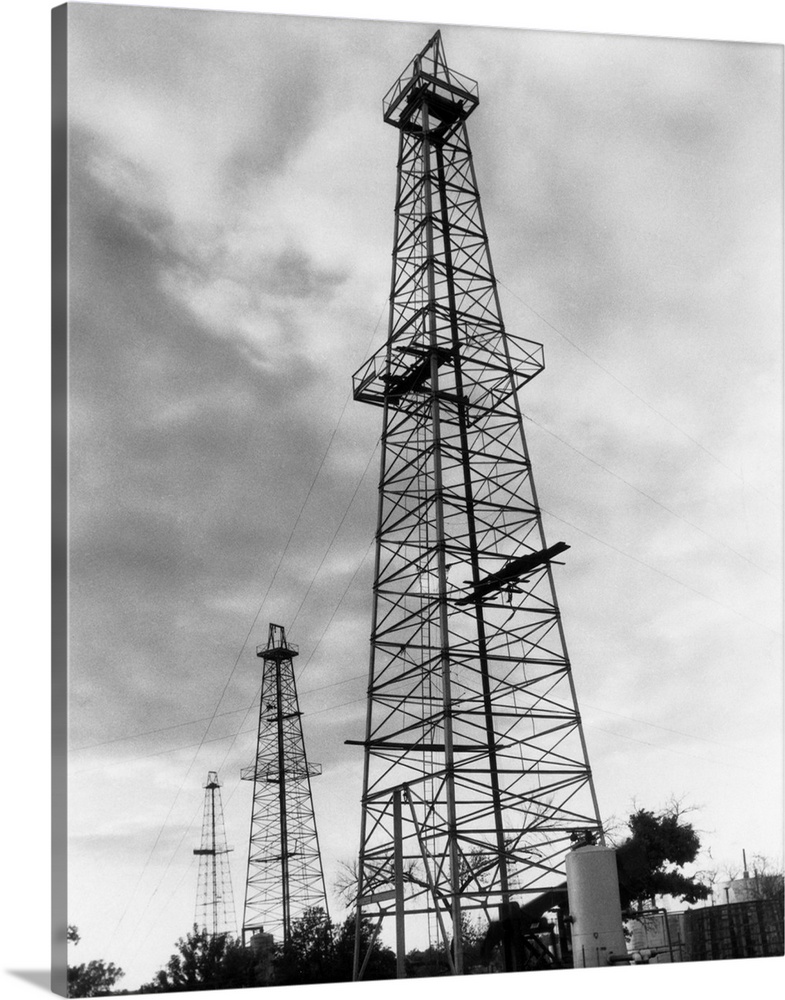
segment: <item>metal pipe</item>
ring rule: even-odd
[[[448,840],[455,974],[463,974],[461,908],[459,888],[459,863],[457,845],[457,813],[455,797],[451,678],[447,592],[440,408],[435,305],[436,296],[434,268],[433,211],[431,192],[431,145],[428,138],[429,122],[427,100],[422,103],[423,127],[423,163],[428,271],[428,290],[431,360],[431,392],[436,539],[442,679],[442,694],[446,796],[447,800]]]
[[[401,796],[401,788],[396,788],[393,794],[394,867],[396,918],[396,972],[397,978],[405,978],[405,923],[403,877],[403,842]]]

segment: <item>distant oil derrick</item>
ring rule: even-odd
[[[198,927],[205,929],[210,936],[226,933],[236,934],[236,918],[228,856],[230,849],[227,845],[220,790],[217,772],[209,771],[205,791],[201,844],[193,853],[199,857],[199,864],[195,921]]]
[[[311,777],[321,773],[321,765],[307,762],[293,666],[299,648],[286,640],[284,627],[270,623],[267,645],[256,647],[263,664],[256,758],[253,765],[242,770],[241,777],[254,783],[242,935],[243,943],[264,931],[285,944],[290,938],[292,922],[309,907],[328,907],[310,784]]]
[[[519,391],[543,369],[542,346],[507,332],[503,323],[466,126],[479,101],[477,83],[448,68],[438,31],[402,74],[383,100],[383,120],[400,131],[388,340],[354,376],[354,398],[384,410],[366,730],[363,738],[347,742],[362,746],[365,755],[356,918],[394,919],[399,976],[403,976],[408,934],[426,924],[453,974],[463,973],[462,919],[476,911],[502,928],[506,968],[517,968],[512,937],[505,930],[515,909],[564,885],[566,856],[576,839],[603,836],[553,580],[552,563],[569,546],[546,543],[518,401]],[[362,978],[365,957],[357,946],[354,978]]]

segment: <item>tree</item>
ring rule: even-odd
[[[77,966],[67,965],[67,993],[69,997],[92,997],[109,995],[113,986],[124,974],[123,970],[112,963],[97,960],[93,960],[88,963],[83,963]],[[67,940],[75,945],[79,944],[80,938],[77,927],[69,924],[67,932]]]
[[[111,989],[124,974],[123,970],[111,963],[106,963],[102,961],[93,960],[88,963],[77,966],[67,966],[67,992],[69,997],[94,997],[110,995]]]
[[[395,953],[374,936],[375,924],[368,916],[362,916],[360,924],[360,953],[362,962],[371,950],[363,974],[363,981],[396,978],[397,969]],[[350,913],[335,933],[335,967],[336,981],[351,981],[353,977],[354,949],[356,930],[356,913]]]
[[[642,808],[631,814],[627,822],[630,835],[617,846],[617,860],[622,910],[634,912],[654,906],[657,896],[671,896],[689,903],[707,898],[711,889],[697,878],[685,875],[679,869],[695,860],[700,848],[700,840],[692,825],[682,819],[683,812],[678,802],[674,801],[658,814]]]
[[[781,899],[785,890],[785,877],[781,866],[777,865],[764,855],[754,855],[752,859],[753,864],[752,883],[751,890],[752,894],[750,898],[763,900],[770,899]]]
[[[437,945],[431,944],[423,950],[419,949],[413,949],[406,953],[406,977],[411,978],[445,976],[451,974],[451,968],[444,945],[440,941]]]
[[[322,907],[307,908],[300,919],[293,921],[288,942],[277,947],[273,963],[273,985],[282,985],[335,982],[335,954],[332,922]]]
[[[213,935],[195,925],[185,939],[178,939],[177,952],[171,956],[166,966],[158,972],[151,983],[146,984],[139,989],[141,993],[189,990],[245,988],[257,985],[258,975],[255,958],[252,952],[227,934]]]
[[[751,871],[747,870],[745,879],[743,871],[737,866],[725,866],[721,869],[716,869],[711,873],[713,881],[718,882],[726,881],[733,882],[744,879],[743,897],[748,900],[782,899],[785,888],[785,881],[781,865],[761,854],[752,855]],[[725,902],[718,898],[715,902]]]
[[[483,961],[483,944],[488,929],[481,920],[472,921],[465,913],[462,917],[462,938],[464,971],[469,974],[474,969],[481,969],[486,972]]]
[[[355,914],[351,913],[337,929],[322,908],[310,908],[297,920],[293,922],[288,945],[277,947],[273,971],[273,985],[311,984],[352,981],[353,975],[355,931],[356,927]],[[374,926],[369,918],[363,917],[360,927],[360,949],[362,957],[369,956],[363,974],[363,980],[396,978],[396,955],[374,937]]]

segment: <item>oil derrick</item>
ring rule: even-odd
[[[310,778],[321,773],[321,765],[307,763],[293,664],[299,648],[286,640],[284,626],[270,624],[267,645],[257,647],[257,655],[263,662],[256,759],[253,765],[242,770],[241,777],[254,783],[242,939],[267,931],[285,944],[289,941],[292,921],[310,907],[328,908],[310,785]]]
[[[227,846],[219,782],[216,771],[209,771],[205,791],[201,846],[193,852],[199,859],[195,921],[198,927],[205,929],[210,936],[226,933],[236,934],[236,919],[230,871],[228,861],[228,854],[231,849]]]
[[[462,919],[480,914],[507,927],[522,905],[564,884],[566,855],[572,844],[603,836],[553,581],[552,563],[569,545],[546,544],[517,394],[543,367],[541,346],[504,330],[466,126],[479,100],[477,83],[448,68],[438,31],[402,74],[383,100],[383,120],[400,131],[388,341],[354,376],[354,398],[384,410],[366,731],[363,741],[364,768],[357,907],[358,932],[362,917],[394,918],[399,977],[409,936],[428,929],[453,973],[463,972]],[[503,941],[506,968],[519,967],[511,934]],[[364,955],[356,944],[355,978],[362,978]]]

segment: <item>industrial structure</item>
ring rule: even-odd
[[[270,623],[267,645],[257,647],[257,655],[263,662],[256,757],[252,765],[242,770],[241,777],[253,782],[253,797],[242,933],[244,945],[266,932],[285,945],[290,941],[292,922],[311,907],[328,907],[310,784],[311,777],[321,773],[321,764],[309,764],[306,755],[292,660],[299,654],[298,647],[287,641],[284,627]]]
[[[425,930],[455,975],[463,972],[462,936],[465,918],[479,913],[502,926],[505,969],[519,968],[510,917],[523,906],[565,885],[565,856],[575,847],[604,841],[553,580],[553,561],[570,546],[546,543],[517,394],[543,367],[542,346],[507,332],[503,323],[466,125],[479,100],[477,83],[449,68],[438,31],[402,74],[383,100],[383,120],[400,131],[389,325],[386,343],[354,376],[354,398],[383,410],[382,447],[365,738],[347,741],[364,747],[364,770],[358,880],[355,979],[364,973],[359,922],[370,915],[379,931],[386,917],[394,920],[398,975],[403,976],[407,941]]]
[[[212,937],[223,933],[236,934],[236,918],[228,856],[231,849],[227,845],[219,782],[217,772],[209,771],[205,791],[201,844],[193,853],[199,857],[195,922],[198,927],[205,930]]]

